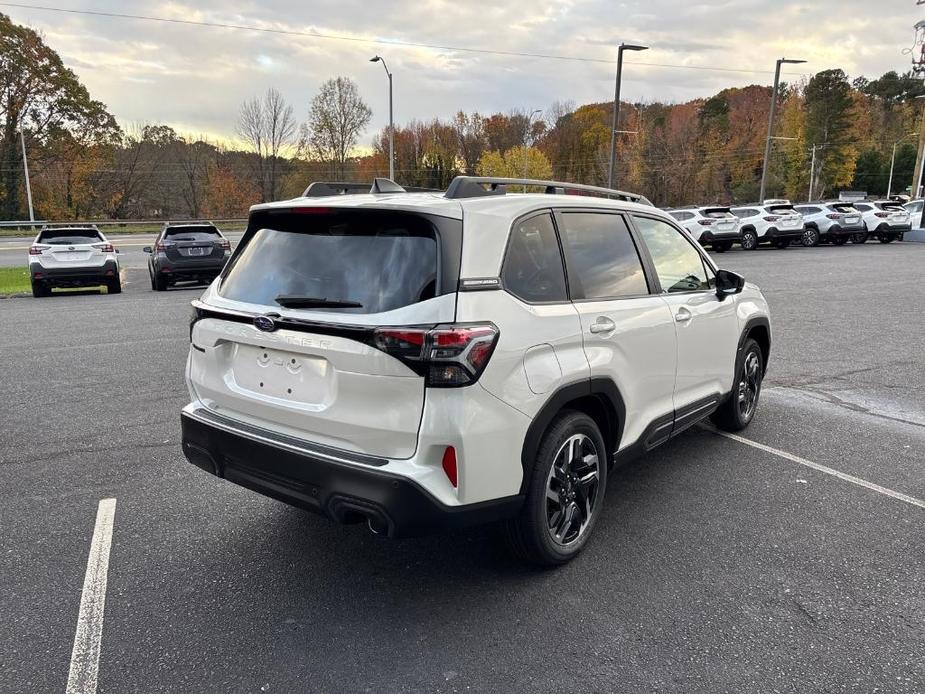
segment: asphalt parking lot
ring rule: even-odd
[[[529,569],[511,560],[491,528],[398,542],[373,537],[361,526],[341,527],[211,477],[185,462],[179,447],[179,409],[188,401],[182,375],[187,349],[188,303],[200,289],[151,292],[145,271],[129,263],[121,296],[76,295],[0,300],[0,387],[4,401],[0,435],[0,692],[65,692],[99,500],[116,498],[99,666],[98,692],[925,692],[925,295],[925,244],[871,245],[729,252],[715,258],[760,285],[771,304],[774,335],[771,365],[757,417],[740,442],[697,428],[612,476],[606,511],[585,553],[554,572]]]

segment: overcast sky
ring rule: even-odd
[[[902,52],[913,44],[913,25],[925,16],[914,0],[875,3],[871,0],[742,0],[705,2],[592,0],[471,2],[467,0],[348,0],[147,2],[140,0],[45,0],[41,3],[67,9],[124,13],[338,35],[371,41],[348,41],[42,11],[0,5],[0,11],[39,30],[90,90],[122,123],[159,121],[185,133],[232,139],[239,103],[273,85],[282,91],[302,120],[316,87],[330,76],[345,75],[355,80],[374,113],[366,143],[374,131],[388,122],[387,81],[381,66],[367,62],[377,52],[386,57],[395,79],[395,121],[451,116],[458,109],[483,112],[544,108],[556,100],[582,103],[612,99],[614,62],[615,46],[622,41],[652,46],[648,52],[626,55],[623,99],[677,101],[710,95],[727,86],[771,83],[774,60],[783,55],[808,59],[807,66],[789,66],[792,74],[841,67],[852,77],[907,70],[911,59]],[[396,45],[396,41],[468,48],[563,55],[588,59],[592,62],[505,56]],[[664,65],[713,67],[753,72],[686,69]]]

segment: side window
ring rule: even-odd
[[[502,271],[502,281],[505,289],[515,296],[529,303],[562,302],[567,301],[567,296],[562,258],[551,216],[547,214],[542,214],[514,223]]]
[[[640,258],[624,218],[620,215],[588,212],[563,212],[563,243],[567,249],[571,273],[584,298],[590,300],[621,298],[648,294],[648,287]]]
[[[633,217],[650,253],[663,290],[670,293],[703,290],[710,290],[710,278],[707,273],[701,255],[681,233],[664,221],[643,217]]]

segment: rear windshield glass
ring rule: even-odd
[[[218,229],[207,227],[172,227],[164,230],[164,239],[174,241],[213,241],[218,240],[219,234]]]
[[[296,309],[298,298],[312,304],[304,308],[357,313],[376,313],[393,310],[432,298],[436,295],[438,263],[436,231],[426,218],[406,213],[348,211],[313,214],[283,214],[278,221],[268,217],[233,261],[221,285],[220,294],[227,299],[276,307],[286,304]],[[356,303],[360,306],[322,306],[325,302]],[[285,296],[287,301],[276,301]]]
[[[906,209],[899,203],[887,202],[889,203],[879,203],[878,205],[882,210],[895,212],[898,211],[903,211]]]
[[[727,208],[713,208],[711,209],[706,209],[701,211],[701,214],[705,217],[718,219],[734,217],[731,211]]]
[[[54,245],[67,245],[90,244],[100,242],[102,239],[97,231],[90,229],[54,229],[42,231],[39,238],[39,242]]]
[[[844,213],[855,213],[859,211],[851,204],[834,204],[829,207],[837,212]]]
[[[769,212],[778,213],[794,212],[794,205],[787,205],[772,205],[767,208]]]

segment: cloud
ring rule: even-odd
[[[674,0],[574,0],[546,4],[516,0],[498,4],[440,0],[394,0],[373,4],[366,0],[314,0],[310,3],[246,0],[182,2],[145,2],[141,0],[100,0],[94,10],[344,36],[355,40],[339,40],[9,8],[13,20],[37,27],[88,87],[122,122],[141,121],[175,124],[216,137],[232,137],[239,103],[273,86],[279,88],[303,118],[313,94],[325,79],[339,74],[353,78],[373,110],[373,130],[383,126],[387,118],[387,82],[380,66],[368,63],[368,57],[381,52],[395,76],[395,108],[397,121],[449,116],[457,110],[488,112],[544,107],[558,100],[579,103],[612,99],[614,64],[615,52],[620,40],[650,45],[650,51],[626,56],[624,94],[630,100],[682,101],[714,93],[723,87],[770,82],[775,59],[783,55],[810,60],[806,66],[792,66],[786,78],[795,82],[802,74],[839,66],[850,75],[876,76],[890,69],[907,70],[908,58],[901,51],[912,43],[912,25],[925,15],[908,0],[900,11],[876,12],[868,0],[779,0],[771,11],[765,0],[724,0],[680,5]],[[397,45],[397,41],[582,57],[591,61],[550,60]],[[733,72],[657,67],[651,63],[737,69]]]

